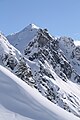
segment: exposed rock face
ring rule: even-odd
[[[75,74],[74,69],[69,61],[65,55],[61,50],[59,46],[59,40],[57,39],[55,39],[50,36],[49,36],[48,32],[45,31],[40,29],[38,34],[36,38],[28,44],[28,45],[24,51],[24,53],[29,60],[33,61],[38,60],[42,62],[44,65],[46,60],[52,67],[59,77],[62,78],[65,82],[67,78],[68,79],[73,79],[71,78],[73,73],[74,73],[76,78],[76,75],[79,77],[79,75],[77,73]],[[72,54],[75,54],[74,56],[78,54],[79,52],[77,53],[76,54],[77,51],[77,47],[73,50],[73,52],[76,52]],[[71,46],[74,46],[73,41],[71,42]],[[76,82],[74,77],[73,80],[75,82]],[[79,82],[78,79],[77,82]],[[68,43],[67,40],[66,42]]]
[[[71,101],[70,96],[71,95],[66,96],[66,93],[63,95],[67,97],[63,97],[64,96],[60,94],[61,89],[56,85],[54,83],[58,78],[55,79],[54,75],[54,71],[59,78],[60,78],[65,82],[69,81],[67,80],[73,80],[71,81],[79,83],[80,81],[80,77],[78,73],[75,70],[71,63],[68,59],[67,57],[60,48],[59,45],[59,40],[51,37],[48,32],[45,31],[40,29],[38,34],[34,40],[33,40],[29,43],[24,51],[25,57],[27,57],[29,60],[34,62],[38,64],[38,69],[35,69],[34,67],[32,74],[33,72],[33,77],[36,81],[34,87],[39,90],[39,92],[46,97],[51,101],[57,104],[68,111],[71,112],[73,111],[65,101],[64,103],[64,99],[69,99],[67,100]],[[68,39],[68,41],[72,44],[70,45],[74,47],[73,41],[70,42]],[[76,99],[75,97],[74,99]]]

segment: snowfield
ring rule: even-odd
[[[68,112],[64,110],[48,100],[44,97],[34,88],[32,88],[8,70],[0,65],[0,120],[80,120],[80,118],[77,117],[71,113]],[[73,85],[72,88],[74,87]],[[68,91],[68,88],[67,89]]]

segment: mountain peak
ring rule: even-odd
[[[34,28],[39,29],[39,27],[32,23],[33,24],[28,25],[32,27],[30,28]]]
[[[18,50],[20,46],[21,50],[22,53],[24,48],[25,48],[25,43],[27,46],[27,42],[28,43],[36,36],[38,29],[39,31],[39,27],[37,27],[37,26],[33,24],[29,24],[28,26],[21,30],[21,31],[11,35],[8,35],[7,37],[10,43],[16,47]],[[22,48],[22,46],[23,46],[23,47]]]
[[[23,29],[28,30],[37,29],[38,31],[39,27],[32,23],[33,24],[30,24],[26,27]]]

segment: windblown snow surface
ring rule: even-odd
[[[64,110],[48,100],[44,97],[34,88],[32,88],[8,70],[0,65],[0,120],[80,120],[80,118],[77,117],[71,113],[68,112]],[[63,87],[69,92],[70,92],[70,88],[74,93],[76,90],[76,94],[78,94],[80,96],[79,90],[80,92],[80,87],[76,87],[73,83],[72,86],[72,90],[70,87],[69,89],[67,85],[65,88],[65,84]]]

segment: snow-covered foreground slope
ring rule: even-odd
[[[80,118],[77,117],[72,114],[67,112],[53,103],[52,103],[49,101],[39,93],[36,89],[32,88],[29,86],[24,82],[20,79],[18,78],[12,73],[5,68],[0,65],[0,120],[80,120]],[[77,91],[78,93],[78,89],[77,87]]]

